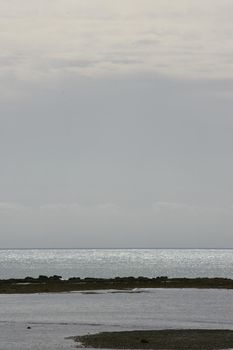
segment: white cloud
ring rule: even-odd
[[[0,202],[0,214],[3,213],[5,213],[18,212],[26,209],[27,208],[23,205],[18,203],[12,202]]]
[[[48,204],[44,204],[39,207],[40,210],[62,210],[60,211],[67,210],[79,210],[81,207],[79,203],[50,203]]]
[[[174,202],[167,202],[159,201],[153,203],[152,207],[155,213],[160,214],[162,213],[171,214],[171,213],[176,215],[180,213],[182,215],[206,215],[223,214],[223,213],[227,214],[231,213],[232,209],[231,206],[225,206],[220,207],[214,206],[196,205],[188,204],[190,203]]]
[[[233,22],[230,13],[233,6],[231,0],[217,1],[188,1],[178,0],[174,2],[165,0],[161,1],[150,1],[127,0],[117,3],[111,0],[102,0],[95,3],[90,0],[84,1],[63,0],[38,2],[34,0],[27,0],[17,1],[13,0],[8,2],[0,1],[0,77],[7,77],[22,81],[44,81],[70,75],[98,77],[125,74],[158,73],[175,76],[198,78],[233,78],[233,64],[232,60],[233,46],[231,38],[233,30]]]

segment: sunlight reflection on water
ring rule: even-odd
[[[65,278],[73,276],[88,277],[105,277],[128,276],[141,276],[154,277],[164,275],[171,277],[225,277],[232,278],[233,250],[217,250],[211,249],[207,250],[189,249],[59,249],[41,249],[39,250],[0,250],[0,278],[19,277],[31,276],[35,277],[41,274],[51,275],[56,274],[61,275]]]

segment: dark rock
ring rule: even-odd
[[[69,281],[79,281],[82,279],[79,277],[72,277],[67,280]]]
[[[25,276],[25,281],[34,281],[34,278],[29,276],[27,276],[26,278]]]
[[[149,343],[149,341],[148,340],[143,338],[143,339],[140,340],[140,342],[146,344],[144,343]]]
[[[48,276],[44,275],[39,275],[38,279],[41,280],[47,280],[48,278]]]
[[[49,278],[50,280],[54,280],[57,281],[62,279],[62,276],[56,275],[51,276]]]
[[[168,280],[168,277],[166,276],[160,276],[156,278],[156,279],[160,281],[164,281]]]

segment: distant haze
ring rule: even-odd
[[[113,0],[42,0],[0,1],[0,247],[219,247],[233,247],[233,49],[233,2],[229,0],[175,0],[126,0],[117,2]]]

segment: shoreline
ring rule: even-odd
[[[86,348],[111,349],[140,349],[163,350],[206,350],[229,349],[233,348],[233,330],[225,330],[193,329],[168,329],[166,330],[139,330],[131,331],[109,332],[103,332],[95,334],[90,334],[82,336],[78,336],[73,338],[77,343]]]
[[[86,278],[72,277],[64,281],[61,276],[54,275],[49,277],[42,275],[37,278],[29,277],[17,279],[14,278],[10,279],[0,279],[0,294],[15,294],[38,293],[53,293],[77,291],[100,290],[106,290],[110,289],[117,290],[131,290],[137,288],[141,288],[145,289],[150,288],[185,288],[208,289],[233,289],[233,279],[221,278],[170,278],[163,276],[154,278],[140,277],[126,277],[104,278]]]

